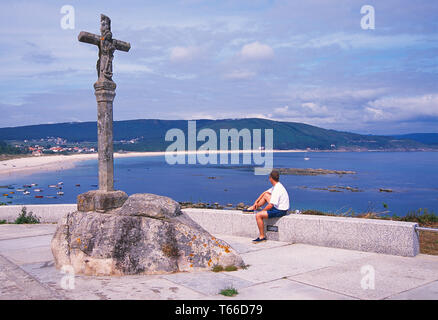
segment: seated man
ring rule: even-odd
[[[273,170],[269,176],[269,181],[274,186],[262,193],[254,203],[251,207],[248,208],[248,211],[256,210],[262,206],[267,202],[267,206],[261,211],[257,212],[256,217],[257,224],[259,229],[260,236],[256,239],[253,240],[254,243],[258,243],[267,240],[264,234],[264,224],[263,219],[271,218],[276,217],[280,217],[286,215],[288,211],[290,206],[288,193],[284,187],[279,181],[279,173],[277,170]]]

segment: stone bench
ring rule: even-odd
[[[292,214],[279,218],[265,219],[265,230],[268,239],[292,243],[300,243],[321,246],[387,254],[403,256],[416,256],[419,252],[419,239],[416,230],[417,223],[384,220],[327,216]],[[259,235],[254,214],[245,214],[240,211],[232,210],[192,209],[183,209],[184,213],[188,215],[199,224],[211,233],[222,234],[255,238]]]
[[[403,256],[416,256],[419,252],[419,239],[416,230],[417,223],[383,220],[312,215],[291,214],[283,217],[265,220],[265,226],[268,239],[292,243],[299,243],[387,254]],[[181,210],[210,233],[254,238],[258,236],[258,229],[253,214],[245,214],[240,211],[233,210],[197,209],[192,208]],[[42,223],[54,223],[67,213],[76,211],[76,204],[57,204],[53,205],[26,205],[27,212],[31,212],[40,217]],[[4,219],[12,223],[21,211],[22,205],[0,206],[0,220]]]

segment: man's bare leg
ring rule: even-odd
[[[267,219],[268,217],[268,213],[265,211],[261,211],[256,214],[256,218],[257,224],[259,231],[260,235],[260,239],[261,239],[265,238],[264,229],[264,224],[263,219]]]
[[[259,197],[254,203],[252,206],[247,209],[250,210],[255,210],[259,208],[265,204],[265,203],[269,203],[271,194],[267,192],[263,192]]]

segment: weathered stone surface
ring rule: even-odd
[[[126,201],[117,213],[117,214],[121,215],[136,216],[141,216],[161,219],[162,218],[170,218],[175,217],[182,214],[181,209],[179,203],[170,198],[153,194],[133,194]]]
[[[78,211],[86,212],[90,211],[105,212],[117,208],[121,207],[128,198],[128,196],[125,192],[121,191],[109,191],[97,190],[93,190],[77,195],[77,207]]]
[[[214,237],[187,216],[181,213],[178,203],[169,198],[146,194],[138,194],[130,197],[122,208],[116,209],[106,213],[90,212],[77,212],[69,213],[60,220],[51,244],[52,252],[54,256],[56,267],[60,268],[64,265],[71,265],[77,274],[100,275],[154,274],[211,269],[215,264],[242,266],[244,263],[240,256],[225,242]]]

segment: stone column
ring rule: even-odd
[[[98,166],[99,186],[99,190],[104,191],[114,191],[114,171],[113,148],[113,103],[115,95],[116,84],[111,81],[98,82],[94,84],[96,98],[98,106],[97,116],[98,136]]]
[[[92,190],[78,195],[77,200],[78,211],[89,211],[106,212],[121,207],[128,197],[126,193],[122,191],[114,191],[114,171],[113,148],[113,102],[115,95],[116,84],[111,81],[99,81],[94,84],[96,98],[98,106],[97,116],[98,136],[98,164],[99,190]]]

